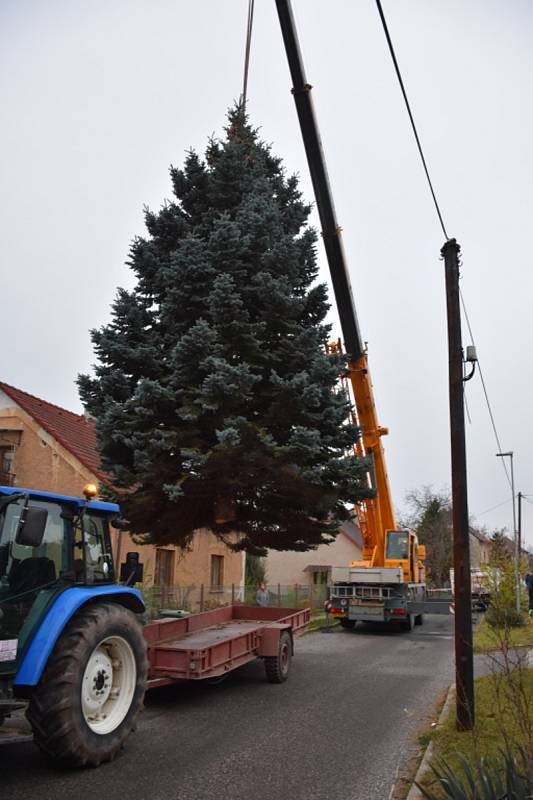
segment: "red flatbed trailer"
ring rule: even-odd
[[[144,635],[148,645],[149,670],[148,675],[148,688],[167,685],[178,680],[197,680],[220,677],[257,658],[264,658],[267,677],[271,682],[282,683],[288,676],[295,637],[305,632],[310,620],[310,609],[303,609],[231,605],[225,607],[180,618],[158,619],[144,626]]]

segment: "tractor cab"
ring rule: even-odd
[[[88,483],[81,498],[21,488],[0,486],[0,745],[33,737],[44,751],[68,763],[96,765],[113,757],[130,731],[143,701],[146,676],[146,648],[140,615],[146,610],[141,593],[130,585],[142,579],[142,568],[135,553],[129,554],[121,570],[127,586],[116,586],[109,525],[119,514],[118,504],[95,501],[96,487]],[[14,716],[25,707],[32,734],[18,717],[5,727],[2,722]]]
[[[89,500],[90,494],[84,499],[38,491],[0,486],[0,670],[15,658],[18,640],[31,635],[33,618],[40,619],[45,610],[65,588],[76,585],[89,586],[114,583],[115,578],[108,521],[119,513],[118,504]]]

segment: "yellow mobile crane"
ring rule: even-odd
[[[311,87],[306,79],[290,0],[275,0],[293,84],[293,92],[322,228],[322,234],[343,334],[345,350],[349,357],[346,380],[350,385],[354,400],[356,420],[361,429],[361,439],[356,446],[358,456],[371,456],[372,467],[368,477],[370,485],[375,489],[375,497],[361,502],[355,507],[363,541],[363,560],[344,568],[332,568],[329,608],[347,628],[354,627],[357,621],[378,621],[401,620],[406,629],[422,623],[425,594],[424,545],[419,545],[416,532],[398,528],[395,517],[382,442],[382,437],[389,431],[379,425],[366,352],[360,333],[339,226],[336,217],[325,161],[311,97]],[[330,345],[330,351],[337,352],[343,347],[340,343]]]

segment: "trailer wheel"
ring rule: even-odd
[[[415,624],[416,626],[420,626],[423,625],[424,620],[424,616],[422,613],[415,616]]]
[[[269,656],[264,658],[265,668],[267,680],[271,683],[282,683],[287,680],[290,670],[292,651],[292,640],[289,631],[282,631],[280,637],[279,644],[278,655],[273,657]]]
[[[356,626],[356,621],[345,618],[340,618],[340,622],[341,626],[345,629],[353,630]]]
[[[93,603],[81,609],[68,624],[50,656],[45,670],[31,698],[27,716],[32,727],[36,743],[44,753],[56,760],[72,766],[97,766],[102,762],[113,759],[134,727],[135,721],[143,703],[147,669],[146,645],[140,625],[132,612],[116,603]]]

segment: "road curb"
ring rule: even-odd
[[[430,769],[430,764],[433,754],[433,743],[431,741],[427,748],[417,771],[415,775],[413,783],[405,800],[423,800],[424,796],[414,783],[416,782],[420,783],[422,779]],[[449,688],[446,699],[438,719],[436,727],[440,728],[447,716],[455,696],[455,684],[452,684]]]

